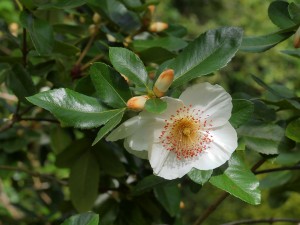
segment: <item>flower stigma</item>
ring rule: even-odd
[[[192,109],[192,105],[188,106],[184,106],[178,109],[175,114],[172,114],[169,118],[165,120],[165,124],[164,128],[159,137],[159,139],[165,149],[172,152],[176,154],[177,159],[186,159],[195,157],[204,152],[210,148],[209,144],[213,141],[213,137],[210,132],[211,131],[212,121],[207,119],[209,115],[204,116],[203,114],[204,112],[199,109]]]

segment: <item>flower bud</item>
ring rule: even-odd
[[[9,24],[9,30],[12,35],[16,37],[18,36],[18,32],[19,26],[18,24],[14,22],[14,23]]]
[[[168,28],[168,24],[163,22],[154,22],[150,24],[149,29],[150,32],[160,32],[166,30]]]
[[[91,35],[95,35],[98,29],[96,25],[95,24],[91,24],[88,29],[90,34]]]
[[[150,12],[152,16],[154,12],[156,7],[154,6],[156,5],[149,5],[148,8],[148,9]]]
[[[137,96],[130,98],[127,102],[127,107],[132,110],[139,111],[143,110],[144,108],[144,106],[146,102],[149,98],[147,95],[143,95],[141,96]]]
[[[173,81],[174,77],[174,70],[170,69],[168,69],[160,74],[154,85],[153,91],[157,97],[162,97],[169,88],[171,85]]]
[[[299,48],[300,46],[300,27],[299,27],[296,32],[294,36],[294,46],[295,48]]]
[[[93,19],[92,17],[94,23],[97,24],[99,24],[101,20],[101,16],[97,13],[94,13],[93,15]]]

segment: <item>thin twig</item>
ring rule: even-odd
[[[217,208],[229,195],[227,192],[223,192],[209,207],[205,210],[203,214],[199,216],[197,220],[195,221],[194,225],[201,225]],[[252,172],[256,172],[254,171],[259,168],[266,160],[267,159],[262,159],[258,161],[251,169]]]
[[[261,170],[255,172],[255,174],[261,174],[275,172],[289,170],[298,170],[300,169],[300,165],[294,165],[296,166],[291,166],[281,167],[269,169]]]
[[[81,53],[78,59],[75,64],[75,66],[79,66],[81,63],[83,59],[91,47],[94,40],[98,32],[97,33],[97,29],[91,36],[87,44],[84,49]]]
[[[103,55],[98,55],[96,56],[91,60],[82,66],[81,66],[80,70],[83,71],[87,69],[87,68],[91,66],[91,64],[95,62],[103,57]]]
[[[268,219],[253,219],[245,220],[235,221],[223,224],[221,225],[233,225],[248,224],[263,223],[267,223],[272,224],[278,222],[288,222],[296,224],[296,223],[300,222],[300,219],[288,218],[272,218]]]
[[[47,174],[43,174],[29,170],[24,168],[18,167],[9,166],[5,165],[0,165],[0,170],[6,170],[22,172],[26,173],[34,177],[37,177],[45,179],[56,182],[62,185],[67,185],[67,182],[62,180],[60,180],[53,176]]]

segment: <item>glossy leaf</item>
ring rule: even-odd
[[[169,66],[175,73],[175,77],[173,82],[172,87],[175,87],[183,84],[194,78],[209,74],[223,67],[230,61],[237,51],[240,46],[242,39],[242,31],[240,28],[230,27],[225,27],[214,30],[210,30],[203,34],[188,45],[172,62]]]
[[[26,28],[27,29],[29,33],[34,46],[36,50],[40,55],[49,54],[52,52],[54,44],[54,39],[53,30],[51,26],[47,21],[36,18],[24,11],[22,11],[20,15],[20,19],[22,26]]]
[[[94,145],[98,142],[109,132],[119,124],[123,117],[124,113],[124,112],[126,108],[125,108],[113,117],[101,128],[97,134],[96,138],[95,139],[92,144],[93,145]]]
[[[90,76],[96,90],[98,98],[108,105],[115,108],[119,108],[126,107],[126,102],[131,96],[131,94],[127,83],[123,77],[106,64],[102,63],[94,63],[90,70]]]
[[[252,102],[247,100],[237,99],[233,99],[232,104],[233,102],[232,114],[230,120],[229,120],[232,126],[236,128],[243,124],[249,120],[254,110],[254,106]]]
[[[285,134],[287,137],[297,142],[300,142],[300,120],[299,118],[289,123],[286,129]]]
[[[162,113],[167,109],[167,103],[162,100],[158,98],[154,98],[147,100],[145,104],[145,110],[149,111],[148,112],[161,114]]]
[[[181,196],[180,195],[180,191],[177,184],[170,184],[172,185],[167,185],[159,186],[154,188],[154,194],[156,198],[161,204],[164,208],[169,214],[169,215],[174,217],[178,212],[179,211],[180,201]]]
[[[129,80],[135,84],[140,87],[147,87],[148,76],[147,72],[143,63],[137,55],[129,50],[124,48],[115,47],[111,47],[109,50],[109,57],[115,69],[122,74],[126,76]]]
[[[36,89],[33,82],[31,77],[28,72],[24,68],[24,67],[19,64],[15,64],[12,69],[7,75],[7,84],[18,98],[18,99],[22,101],[26,101],[25,97],[35,94],[36,90]]]
[[[195,168],[194,168],[188,173],[188,177],[193,181],[198,184],[203,185],[209,180],[213,172],[213,170],[199,170]]]
[[[261,124],[250,124],[243,126],[241,126],[238,130],[238,134],[244,138],[246,146],[250,149],[264,154],[278,154],[280,143],[284,136],[284,130],[280,126],[273,124],[265,124],[259,123]]]
[[[33,96],[27,98],[28,101],[51,112],[61,123],[64,126],[71,126],[81,128],[89,128],[98,127],[104,124],[116,115],[120,113],[124,109],[117,109],[109,110],[102,106],[97,99],[78,93],[68,89],[61,88],[39,93]]]
[[[99,221],[99,215],[96,214],[92,212],[88,212],[80,214],[79,214],[72,216],[64,221],[61,225],[98,225]]]
[[[228,163],[229,165],[223,174],[219,175],[212,176],[209,181],[213,185],[250,204],[256,205],[260,203],[261,199],[259,187],[259,183],[257,179],[254,174],[250,171],[244,163],[238,156],[236,153],[234,153]]]
[[[244,37],[242,43],[240,50],[247,52],[255,52],[257,53],[266,51],[275,46],[279,43],[285,40],[295,33],[291,31],[283,31],[285,30],[266,35],[260,36],[248,37]]]
[[[295,23],[299,23],[300,21],[300,4],[297,4],[293,2],[291,2],[288,7],[288,11],[291,18]]]
[[[69,184],[71,195],[71,200],[76,209],[80,212],[84,212],[91,209],[97,197],[98,193],[98,189],[100,173],[99,167],[94,155],[91,151],[87,151],[86,153],[76,160],[71,168],[71,171],[69,180]]]
[[[270,5],[268,9],[268,15],[272,22],[280,28],[286,28],[294,26],[295,24],[291,18],[290,17],[288,7],[289,7],[289,3],[285,1],[273,1]]]
[[[147,40],[136,40],[132,42],[133,48],[137,51],[142,51],[151,48],[155,47],[159,47],[164,48],[170,51],[177,51],[186,47],[187,46],[187,42],[179,38],[177,38],[173,36],[170,36],[166,37],[158,38]]]

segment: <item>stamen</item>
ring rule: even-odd
[[[212,121],[207,119],[210,115],[203,116],[204,111],[192,109],[192,105],[187,106],[179,108],[174,115],[171,115],[168,120],[165,120],[165,125],[163,130],[159,138],[164,148],[169,151],[175,153],[178,159],[185,159],[194,157],[209,149],[209,144],[213,141],[213,137],[210,133],[212,124]]]

